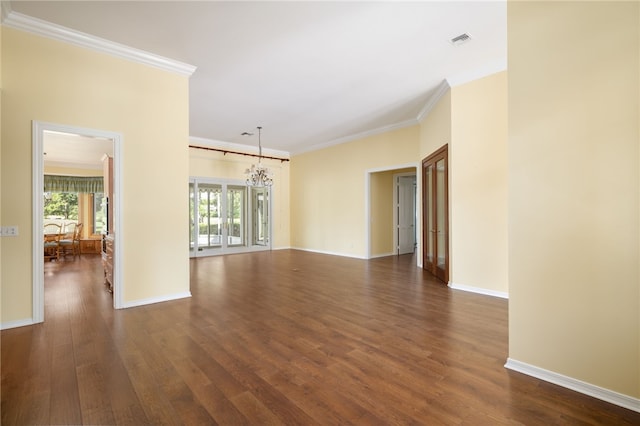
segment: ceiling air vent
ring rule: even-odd
[[[460,45],[465,43],[471,40],[471,35],[467,33],[463,33],[451,39],[450,38],[450,43],[454,45]]]

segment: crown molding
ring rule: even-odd
[[[507,64],[506,57],[498,60],[490,62],[481,67],[451,76],[442,81],[433,94],[427,101],[424,107],[418,115],[417,120],[418,122],[422,122],[445,94],[446,94],[449,89],[500,72],[507,70]]]
[[[364,138],[381,134],[419,124],[419,122],[415,119],[411,119],[405,121],[385,126],[359,133],[332,140],[327,142],[314,145],[297,150],[293,154],[295,155],[318,150]]]
[[[10,1],[5,0],[1,0],[3,1],[0,1],[0,22],[4,22],[4,21],[8,16],[11,13],[12,9]]]
[[[42,20],[12,11],[2,2],[2,25],[7,27],[32,33],[37,35],[82,47],[131,61],[154,67],[166,71],[190,77],[197,70],[195,66],[147,52],[74,30]],[[5,6],[8,10],[5,17]]]
[[[480,67],[451,76],[447,77],[446,80],[449,86],[452,87],[458,86],[493,74],[507,70],[507,58],[502,58],[488,63]]]
[[[250,145],[234,143],[211,139],[189,136],[189,143],[191,145],[208,148],[212,148],[230,151],[236,151],[251,154],[259,147]],[[286,151],[271,149],[263,147],[262,150],[263,155],[278,157],[290,158],[290,152]]]
[[[439,84],[434,93],[427,101],[425,105],[418,115],[416,120],[421,123],[431,111],[435,107],[442,97],[446,94],[450,87],[446,79]]]

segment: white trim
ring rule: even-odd
[[[629,396],[563,375],[528,364],[508,357],[505,368],[525,374],[581,393],[619,406],[633,411],[640,412],[640,399]]]
[[[351,258],[366,260],[367,260],[367,258],[362,256],[352,255],[354,254],[348,254],[336,252],[320,250],[311,249],[298,247],[291,247],[291,249],[296,250],[321,254],[336,256]]]
[[[131,61],[150,66],[166,71],[190,77],[196,70],[195,66],[147,52],[81,32],[13,11],[9,11],[2,21],[2,25],[11,28],[28,32],[51,39],[64,42]]]
[[[383,258],[384,257],[396,256],[396,253],[390,252],[391,253],[386,253],[374,255],[369,256],[369,259]]]
[[[323,143],[301,148],[292,152],[295,155],[309,152],[319,150],[333,146],[338,145],[360,139],[385,133],[419,124],[419,122],[415,119],[410,119],[405,121],[388,125],[356,134],[346,136]]]
[[[417,117],[417,122],[422,122],[425,118],[437,104],[440,100],[447,92],[450,88],[447,80],[443,80],[438,86],[433,94],[427,101],[425,105],[420,112]]]
[[[21,327],[26,326],[34,325],[36,323],[30,318],[28,319],[27,319],[11,321],[4,323],[0,324],[0,330],[4,330],[8,329]]]
[[[0,22],[4,22],[4,20],[8,17],[12,10],[11,3],[12,2],[8,1],[4,0],[0,1]]]
[[[43,229],[44,211],[44,203],[43,198],[44,186],[43,134],[47,124],[34,121],[32,123],[32,244],[33,248],[32,253],[32,320],[34,324],[44,322],[44,260],[43,256],[44,250]]]
[[[509,298],[508,292],[504,292],[488,289],[449,282],[448,287],[455,290],[459,290],[474,293],[486,295],[496,297],[507,299]]]
[[[33,238],[32,265],[33,278],[32,283],[32,320],[34,324],[44,322],[44,283],[43,246],[43,198],[44,184],[43,137],[45,131],[53,131],[109,139],[113,141],[114,168],[114,193],[113,197],[114,217],[114,231],[115,235],[123,235],[122,184],[122,172],[123,168],[122,149],[123,138],[121,134],[113,132],[42,122],[33,120],[32,125],[32,233]],[[114,243],[114,298],[113,302],[115,310],[123,307],[123,254],[122,256],[123,239],[116,237]]]
[[[189,144],[206,148],[212,148],[226,150],[236,151],[244,153],[253,154],[257,154],[257,146],[248,145],[228,142],[198,137],[189,136]],[[291,154],[287,151],[271,149],[262,147],[263,155],[272,156],[277,156],[289,159]]]
[[[131,308],[136,307],[158,303],[177,300],[192,297],[191,292],[187,290],[187,292],[178,293],[170,295],[136,300],[124,303],[122,307],[125,308]]]
[[[481,67],[463,72],[446,78],[447,83],[451,87],[457,86],[476,80],[507,70],[507,59],[505,57],[487,63]]]
[[[109,133],[113,142],[113,199],[114,231],[115,235],[114,244],[114,281],[113,286],[114,308],[119,309],[123,308],[123,295],[124,291],[123,264],[124,264],[123,245],[124,236],[123,229],[124,216],[123,211],[123,181],[124,159],[122,146],[123,138],[121,134],[117,133]]]
[[[371,182],[371,175],[373,172],[367,170],[364,177],[365,185],[364,196],[365,198],[364,203],[365,209],[364,213],[365,239],[365,259],[371,259],[371,238],[370,234],[371,230],[371,196],[370,192]]]

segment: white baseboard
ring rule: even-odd
[[[25,326],[34,325],[35,323],[32,318],[27,318],[29,319],[25,319],[7,322],[0,324],[0,329],[2,330],[21,327]]]
[[[334,252],[318,250],[308,249],[307,248],[291,247],[291,249],[315,253],[322,254],[337,256],[352,258],[361,259],[366,260],[366,257],[353,255],[354,254],[349,254]]]
[[[497,297],[506,299],[510,298],[507,292],[503,292],[482,288],[449,282],[448,287],[453,289],[475,293]]]
[[[544,369],[522,362],[509,358],[508,357],[505,367],[512,370],[576,391],[589,396],[638,412],[640,412],[640,399],[639,399],[613,391]]]
[[[123,303],[123,308],[129,308],[146,305],[158,303],[186,298],[188,298],[192,296],[190,292],[186,292],[182,293],[179,293],[166,296],[158,297],[154,298],[142,299]]]
[[[386,257],[395,256],[396,254],[397,253],[390,252],[388,253],[372,255],[371,256],[370,258],[372,259]]]

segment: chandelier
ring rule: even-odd
[[[259,187],[270,186],[273,184],[273,181],[271,173],[269,169],[261,163],[262,156],[261,137],[261,131],[262,127],[257,127],[259,133],[258,138],[259,144],[259,148],[258,163],[251,165],[251,168],[247,168],[245,172],[246,177],[246,184],[249,186]],[[246,134],[251,134],[249,133],[243,133]]]

